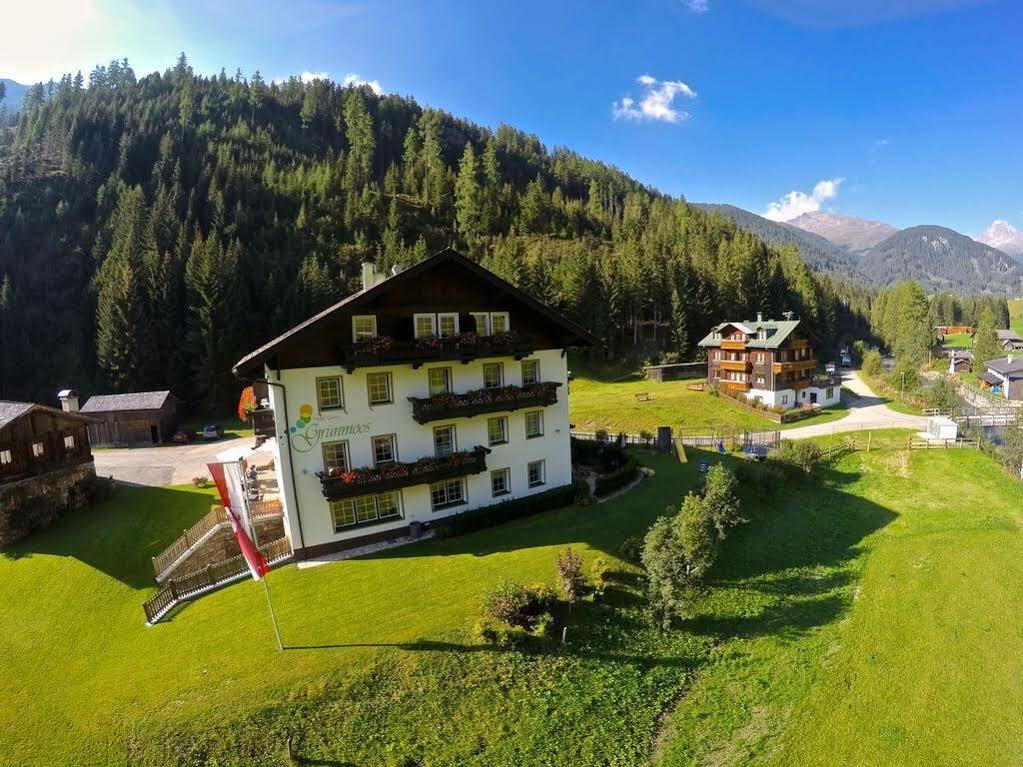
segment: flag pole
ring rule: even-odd
[[[262,581],[270,615],[280,653],[284,649],[279,629],[268,586],[268,572],[263,574]],[[258,534],[250,513],[248,499],[248,494],[246,491],[244,501],[246,520],[249,528],[252,532],[253,542],[258,551],[259,547]],[[244,463],[242,460],[242,475],[247,485],[247,479],[244,469]]]

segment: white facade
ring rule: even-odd
[[[443,368],[449,370],[450,392],[459,394],[484,388],[484,364],[501,363],[502,385],[522,385],[523,362],[511,357],[425,363],[416,370],[410,364],[357,368],[350,374],[341,366],[292,369],[265,371],[278,434],[272,446],[288,532],[295,550],[342,548],[345,541],[393,531],[397,534],[415,520],[425,524],[450,515],[570,484],[571,470],[567,360],[560,349],[535,352],[525,359],[538,361],[540,382],[559,382],[556,404],[507,412],[496,412],[423,424],[413,421],[413,407],[408,397],[428,398],[430,370]],[[463,451],[482,446],[492,451],[486,456],[486,472],[464,477],[462,502],[435,511],[430,485],[424,484],[397,489],[398,514],[381,521],[344,524],[346,509],[333,508],[323,494],[318,473],[326,468],[325,443],[331,456],[344,455],[349,470],[374,466],[374,437],[386,449],[388,435],[393,435],[394,460],[405,463],[435,454],[436,429],[448,426],[454,427],[454,450]],[[369,375],[389,373],[390,403],[370,404]],[[320,383],[323,379],[340,381],[340,407],[320,407]],[[487,423],[493,418],[505,418],[505,444],[491,444]],[[539,410],[542,435],[527,438],[526,416]],[[507,492],[494,495],[494,473],[507,469]],[[541,462],[542,482],[537,482],[537,462]],[[378,375],[373,381],[378,390],[383,380]],[[533,463],[533,483],[527,476]]]
[[[796,392],[792,389],[775,390],[767,389],[758,389],[754,388],[749,390],[746,394],[747,400],[759,400],[769,407],[778,407],[790,409],[795,407],[797,399]]]
[[[746,394],[746,398],[751,401],[759,400],[768,406],[789,409],[815,404],[821,407],[828,407],[838,403],[840,399],[840,385],[818,385],[814,384],[798,391],[791,389],[772,390],[768,389],[750,389]]]

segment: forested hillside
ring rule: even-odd
[[[614,168],[558,147],[549,151],[534,137],[504,125],[492,131],[403,98],[325,81],[268,83],[259,76],[197,76],[182,57],[175,69],[137,79],[126,61],[95,69],[86,88],[80,75],[29,90],[17,126],[0,134],[0,397],[51,400],[56,389],[70,385],[88,391],[170,387],[194,407],[231,402],[238,390],[229,368],[243,353],[356,288],[360,261],[373,258],[382,269],[412,262],[450,244],[571,315],[606,339],[612,351],[692,355],[694,342],[720,319],[792,310],[809,322],[825,347],[864,331],[865,299],[810,272],[793,248],[772,249],[734,224],[644,186]]]

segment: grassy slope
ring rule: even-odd
[[[791,424],[780,425],[760,415],[742,409],[724,398],[711,396],[708,392],[688,390],[687,385],[697,381],[675,381],[656,383],[638,375],[612,378],[602,375],[573,360],[571,367],[575,377],[571,384],[571,420],[577,430],[594,431],[602,428],[614,433],[621,431],[636,435],[642,430],[655,434],[658,426],[666,425],[710,434],[720,425],[752,430],[784,429],[837,420],[848,414],[844,404],[825,410],[818,416]],[[650,401],[641,402],[636,400],[636,393],[649,393]]]
[[[1023,298],[1008,300],[1011,327],[1017,331],[1023,337]]]
[[[1023,609],[1017,485],[984,456],[968,451],[903,454],[904,434],[875,435],[873,453],[848,456],[814,483],[801,481],[768,499],[750,492],[745,503],[752,524],[729,537],[710,592],[693,621],[665,635],[646,627],[632,569],[619,562],[609,605],[584,604],[573,611],[567,648],[493,652],[465,638],[481,591],[500,577],[551,581],[554,552],[570,541],[588,553],[611,552],[692,486],[694,466],[654,457],[657,475],[613,503],[561,511],[448,541],[429,542],[378,557],[301,570],[289,566],[270,575],[286,643],[307,647],[276,653],[259,585],[243,582],[189,605],[165,624],[146,630],[139,605],[149,590],[146,557],[206,508],[208,499],[195,491],[124,489],[114,501],[68,520],[0,558],[0,699],[5,700],[0,752],[15,763],[123,763],[126,748],[142,763],[283,764],[284,732],[293,733],[298,754],[310,761],[398,765],[411,758],[431,765],[644,764],[652,747],[663,764],[1017,764],[1021,758],[1023,701],[1012,680],[1019,677],[1019,628],[1008,617]]]
[[[951,334],[944,337],[943,346],[948,349],[968,349],[972,348],[972,343],[973,339],[971,334]]]

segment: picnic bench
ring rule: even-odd
[[[689,383],[686,387],[688,391],[704,391],[706,386],[705,382],[697,382],[695,383]]]
[[[652,396],[647,392],[639,392],[634,395],[637,402],[643,402],[650,401]]]

